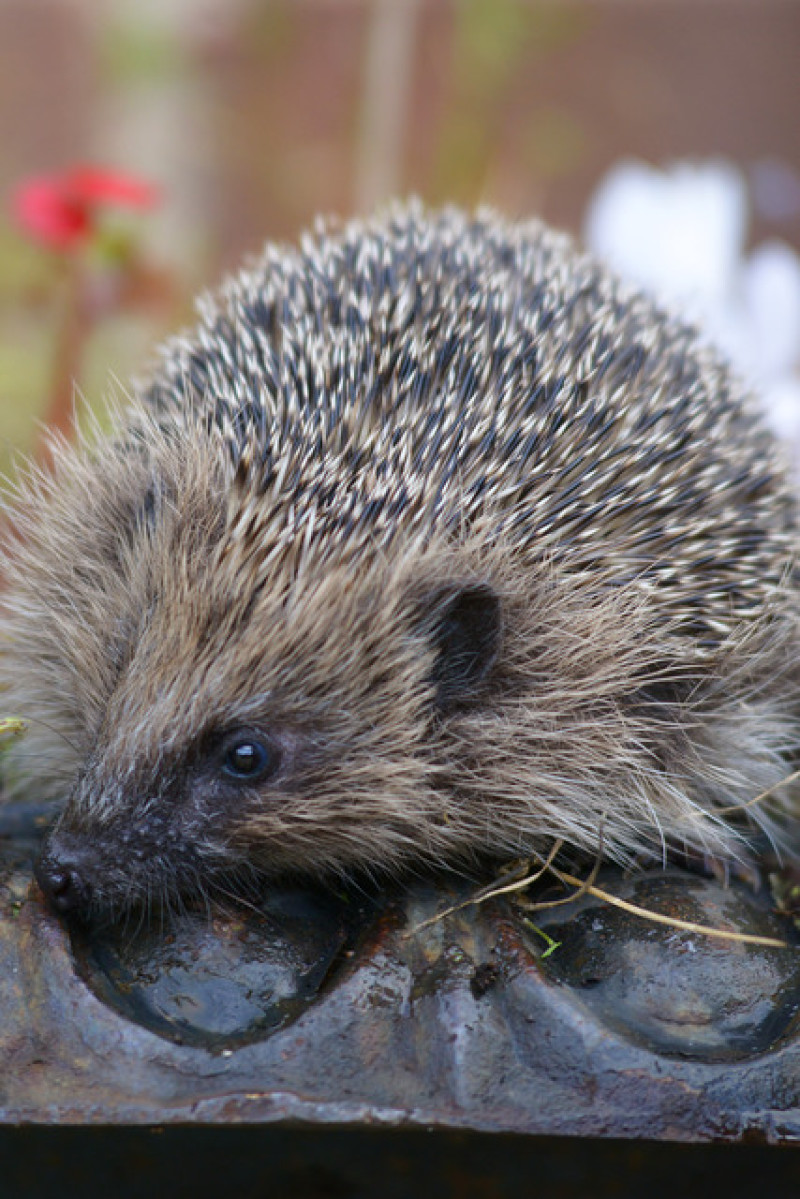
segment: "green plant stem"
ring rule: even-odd
[[[75,416],[75,392],[81,373],[84,349],[91,330],[91,321],[87,303],[85,265],[81,254],[65,254],[63,261],[63,279],[60,314],[58,319],[53,357],[52,378],[49,402],[45,414],[45,427],[37,445],[36,458],[41,465],[47,465],[53,456],[49,436],[55,433],[69,440],[73,436]]]

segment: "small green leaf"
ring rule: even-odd
[[[27,725],[22,719],[13,717],[8,717],[4,718],[0,718],[0,738],[5,736],[18,737],[24,735],[27,730]]]
[[[542,961],[546,958],[561,946],[561,942],[554,939],[548,935],[545,931],[535,924],[528,918],[524,918],[524,924],[528,927],[545,941],[548,947],[540,956]]]

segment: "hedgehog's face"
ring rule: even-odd
[[[71,738],[79,747],[63,814],[46,841],[36,874],[56,909],[92,917],[139,904],[237,890],[260,873],[347,871],[365,866],[389,869],[412,858],[452,857],[438,762],[431,751],[432,729],[482,691],[499,649],[499,610],[495,593],[485,583],[421,575],[397,563],[311,563],[285,583],[254,590],[247,572],[221,573],[219,543],[205,533],[203,545],[174,538],[149,559],[147,594],[141,592],[142,564],[112,595],[93,594],[92,606],[77,614],[84,659],[91,658],[96,680],[91,708],[83,702],[87,662],[71,663],[66,645],[52,675],[54,690],[76,688]],[[43,609],[34,619],[53,618]]]

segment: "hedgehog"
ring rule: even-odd
[[[792,767],[800,750],[796,501],[778,449],[745,388],[696,332],[541,221],[512,224],[490,211],[430,210],[413,201],[351,223],[321,222],[294,247],[272,245],[200,305],[198,327],[168,342],[149,378],[133,386],[106,424],[53,447],[53,469],[29,468],[7,508],[1,668],[6,710],[29,721],[29,735],[8,776],[26,795],[62,801],[35,870],[43,892],[58,912],[86,919],[240,889],[254,878],[395,878],[417,871],[467,870],[542,853],[553,844],[628,867],[669,859],[746,865],[761,851],[794,856]]]

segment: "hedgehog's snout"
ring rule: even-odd
[[[35,877],[51,908],[59,914],[72,917],[85,915],[89,908],[93,890],[92,877],[97,864],[89,846],[79,846],[57,833],[49,837],[34,867]]]

